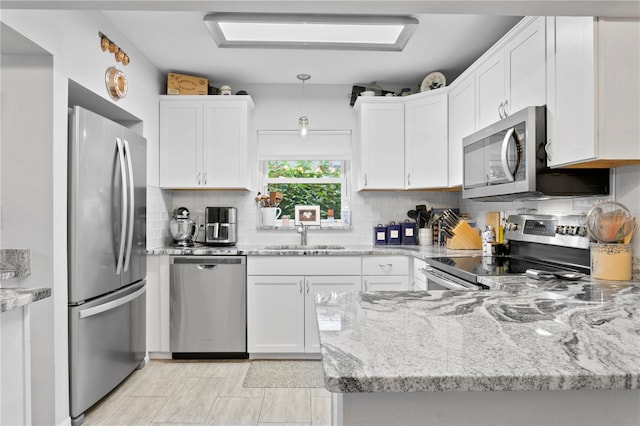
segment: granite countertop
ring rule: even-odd
[[[296,244],[269,244],[254,245],[243,244],[231,247],[219,247],[197,244],[193,247],[183,247],[167,246],[147,250],[147,254],[154,255],[237,255],[260,256],[296,256],[300,255],[333,256],[389,255],[402,255],[411,256],[423,259],[436,256],[459,256],[480,255],[482,250],[452,250],[439,246],[399,245],[348,245],[340,244],[340,249],[330,248],[337,246],[333,244],[300,246]]]
[[[51,296],[51,288],[0,288],[0,312],[5,312],[19,307],[24,306],[39,300],[47,298]]]
[[[31,275],[31,270],[30,249],[0,249],[0,280],[6,280],[18,277],[25,277]]]
[[[320,333],[326,388],[335,393],[374,392],[525,390],[608,389],[640,389],[640,281],[612,282],[586,278],[579,281],[538,281],[522,276],[483,278],[494,290],[486,291],[375,292],[318,294],[316,307]]]

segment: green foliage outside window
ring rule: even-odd
[[[282,210],[282,215],[288,215],[293,219],[295,212],[295,205],[320,205],[321,219],[327,219],[327,209],[333,209],[335,220],[340,220],[341,198],[341,183],[314,183],[313,179],[342,179],[342,163],[338,161],[268,161],[268,178],[267,191],[272,192],[282,192],[283,200],[279,206]],[[297,183],[286,182],[278,183],[273,181],[280,178],[285,179],[300,179]]]

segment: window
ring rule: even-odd
[[[279,192],[283,193],[283,199],[279,206],[282,210],[282,215],[289,215],[293,221],[295,210],[295,205],[319,205],[323,223],[327,218],[327,210],[333,210],[335,220],[339,222],[342,203],[346,197],[346,162],[341,160],[269,160],[262,162],[263,166],[264,186],[267,192]]]

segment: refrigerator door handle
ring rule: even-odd
[[[131,151],[127,140],[123,139],[124,142],[125,156],[127,163],[129,191],[130,202],[128,212],[128,221],[127,226],[128,230],[127,241],[127,248],[125,254],[124,271],[128,271],[129,265],[131,259],[133,235],[135,219],[134,214],[135,199],[134,198],[134,190],[133,169],[131,157]]]
[[[116,308],[130,302],[146,292],[146,286],[144,286],[136,291],[126,296],[119,299],[115,300],[90,308],[85,309],[79,311],[79,316],[81,319],[93,316]]]
[[[124,151],[123,144],[120,138],[116,137],[116,145],[118,153],[121,174],[122,186],[122,196],[121,219],[121,224],[120,247],[118,254],[116,269],[116,274],[120,274],[123,270],[124,257],[125,253],[125,249],[127,225],[127,213],[129,209],[128,204],[127,183],[125,166]]]

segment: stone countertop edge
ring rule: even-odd
[[[0,312],[4,312],[47,298],[51,296],[51,288],[0,288]]]
[[[640,280],[619,282],[590,279],[575,281],[538,281],[523,276],[489,277],[494,291],[362,292],[358,293],[316,294],[316,312],[319,326],[326,389],[335,393],[465,391],[495,391],[640,389],[640,294]]]
[[[439,246],[399,245],[352,245],[344,244],[345,249],[319,249],[311,247],[302,249],[266,249],[267,244],[260,245],[240,245],[229,247],[204,246],[190,247],[177,247],[169,246],[147,249],[147,255],[169,255],[173,256],[192,255],[236,255],[259,256],[350,256],[373,255],[401,255],[424,259],[437,256],[474,256],[482,254],[481,250],[453,250]]]

